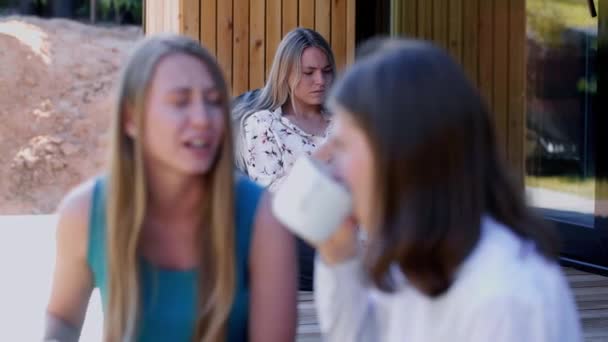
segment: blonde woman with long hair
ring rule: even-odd
[[[330,118],[324,107],[325,97],[336,75],[336,67],[333,53],[327,41],[316,31],[305,28],[296,28],[288,33],[279,44],[265,86],[250,100],[241,101],[236,108],[239,132],[237,138],[237,163],[242,162],[241,168],[255,181],[273,191],[277,188],[295,160],[303,153],[311,153],[325,142],[330,122]]]
[[[56,265],[51,296],[47,311],[48,322],[45,340],[77,341],[90,295],[94,288],[100,289],[105,316],[104,341],[288,341],[294,339],[296,314],[295,257],[293,238],[270,215],[268,198],[257,185],[235,175],[233,171],[233,149],[230,125],[228,91],[220,69],[212,56],[195,41],[182,36],[165,35],[145,38],[135,49],[124,69],[120,82],[112,132],[110,164],[107,173],[76,188],[63,200],[59,210]]]
[[[237,163],[256,182],[267,187],[272,192],[277,189],[297,158],[304,154],[312,154],[325,142],[330,128],[330,117],[324,108],[325,97],[335,77],[336,69],[333,53],[327,41],[317,32],[304,28],[296,28],[287,34],[278,46],[266,85],[261,89],[253,101],[243,100],[235,109],[237,125]],[[312,290],[314,251],[298,239],[300,278],[299,289],[304,290]]]

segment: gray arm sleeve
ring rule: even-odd
[[[80,335],[80,328],[75,327],[70,323],[50,313],[46,313],[46,326],[43,341],[48,342],[78,342]]]

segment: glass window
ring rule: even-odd
[[[526,191],[533,205],[546,210],[548,215],[560,220],[568,221],[591,228],[594,224],[596,184],[595,140],[593,127],[596,116],[598,29],[597,18],[591,17],[588,0],[527,0],[527,120],[526,143]]]

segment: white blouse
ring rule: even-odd
[[[322,136],[310,134],[301,129],[284,116],[280,107],[274,111],[264,110],[256,112],[245,120],[243,127],[245,142],[245,150],[244,155],[247,173],[256,182],[265,187],[269,187],[271,193],[276,190],[297,159],[305,153],[310,155],[326,141],[329,130]]]
[[[578,342],[582,340],[580,324],[572,294],[558,264],[548,261],[538,254],[530,243],[526,243],[504,226],[487,217],[484,221],[480,242],[461,267],[451,288],[439,298],[432,299],[408,284],[406,279],[395,267],[392,271],[399,276],[399,288],[394,294],[387,294],[363,285],[362,266],[360,260],[353,260],[329,268],[318,256],[315,271],[315,299],[322,332],[328,342],[370,341],[377,342],[488,342]]]

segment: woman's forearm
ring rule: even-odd
[[[315,268],[315,302],[318,314],[321,331],[326,341],[331,342],[357,342],[378,340],[378,330],[375,312],[376,308],[370,292],[363,284],[361,264],[358,257],[342,263],[329,265],[317,257]]]

